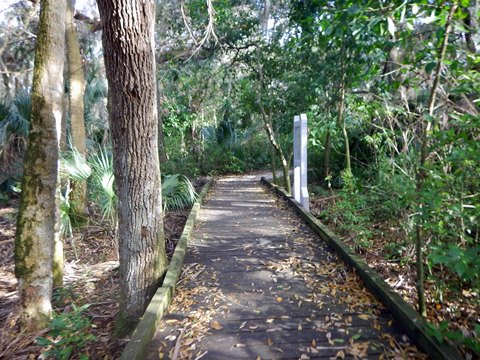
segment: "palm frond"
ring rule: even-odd
[[[175,210],[179,210],[192,205],[195,202],[197,195],[193,186],[187,177],[179,174],[173,175],[166,175],[162,182],[162,193],[164,209],[172,211]]]
[[[111,156],[106,148],[100,148],[100,150],[90,157],[90,162],[93,170],[92,183],[92,196],[97,204],[99,205],[103,219],[109,219],[114,224],[116,223],[117,215],[117,197],[115,193],[114,183],[113,162]]]
[[[72,236],[73,232],[72,228],[71,211],[71,205],[69,201],[70,193],[71,191],[70,186],[68,181],[66,189],[65,194],[60,193],[60,229],[62,237]]]
[[[61,173],[70,178],[77,181],[84,181],[88,179],[92,174],[92,170],[86,159],[78,150],[74,148],[66,154],[62,156],[61,163]]]
[[[21,137],[27,137],[28,135],[31,113],[32,102],[30,93],[21,93],[16,95],[11,105],[9,113],[6,118],[7,123],[6,126],[6,135],[15,134]]]

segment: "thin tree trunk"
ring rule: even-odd
[[[70,108],[71,134],[72,144],[75,149],[81,154],[83,158],[86,158],[86,140],[84,116],[84,104],[85,82],[82,61],[78,39],[74,24],[74,20],[75,0],[67,0],[66,28],[65,32],[66,36],[69,82]],[[87,185],[85,180],[83,181],[75,181],[72,193],[71,203],[73,207],[73,212],[83,219],[87,219]]]
[[[433,128],[432,123],[436,99],[436,94],[439,84],[441,71],[445,58],[446,50],[448,43],[448,38],[451,32],[451,27],[452,19],[457,7],[456,2],[451,6],[445,26],[444,36],[441,41],[438,58],[438,63],[436,68],[435,75],[430,94],[428,103],[429,115],[430,119],[423,119],[421,125],[421,150],[419,167],[416,180],[416,187],[417,195],[421,197],[427,175],[426,168],[428,153],[428,147],[430,135]],[[423,245],[425,236],[423,226],[424,219],[420,217],[416,220],[415,231],[416,240],[415,243],[416,248],[417,282],[418,308],[419,312],[422,316],[426,316],[426,305],[424,287]],[[420,200],[419,206],[420,208],[420,216],[423,216],[423,200]]]
[[[289,174],[289,165],[287,160],[280,145],[276,140],[274,131],[273,129],[271,113],[267,114],[262,99],[263,88],[265,87],[263,71],[263,66],[261,62],[261,54],[259,44],[256,48],[257,65],[257,69],[259,77],[259,83],[257,95],[257,99],[264,124],[264,128],[267,134],[267,136],[272,146],[278,154],[282,168],[283,177],[285,189],[290,195],[291,191],[291,186]],[[266,0],[264,5],[264,9],[261,20],[262,32],[267,37],[268,29],[268,21],[271,8],[271,4],[270,0]]]
[[[324,153],[323,172],[323,178],[326,182],[326,180],[330,175],[330,165],[331,145],[331,135],[330,131],[327,131],[326,137],[325,139],[325,143],[324,147],[325,147]]]
[[[121,335],[129,331],[142,315],[157,287],[161,276],[165,272],[167,265],[163,229],[163,221],[158,146],[158,137],[156,77],[154,46],[154,33],[155,7],[153,1],[123,0],[97,0],[103,25],[103,41],[106,72],[109,86],[108,98],[110,127],[112,135],[115,181],[118,198],[118,228],[121,288],[120,312],[117,322],[117,333]]]
[[[51,315],[52,270],[55,242],[59,242],[58,221],[59,213],[56,200],[57,189],[59,184],[58,169],[59,139],[62,114],[64,53],[65,7],[65,0],[41,0],[40,22],[37,39],[32,96],[32,112],[29,135],[29,142],[24,163],[24,174],[22,184],[22,194],[17,222],[17,228],[15,244],[15,273],[19,281],[19,288],[22,310],[21,320],[24,327],[32,330],[46,327]]]
[[[270,153],[271,161],[271,167],[273,182],[275,184],[277,184],[277,176],[276,171],[277,173],[276,167],[275,154],[275,150],[273,146],[271,146],[270,149],[271,149]]]
[[[345,169],[349,177],[352,173],[351,164],[351,160],[349,144],[349,140],[345,117],[344,115],[345,111],[345,104],[346,82],[345,55],[345,50],[344,39],[342,43],[341,54],[341,59],[340,74],[341,76],[339,92],[338,117],[337,121],[339,126],[342,130],[343,135],[345,144]]]
[[[276,140],[272,125],[271,114],[267,114],[262,99],[262,94],[264,86],[263,68],[260,59],[260,50],[258,46],[256,50],[257,54],[257,65],[259,77],[259,83],[257,95],[257,100],[261,113],[264,124],[264,128],[267,134],[267,136],[272,146],[278,154],[282,168],[285,189],[288,194],[292,193],[291,192],[291,184],[289,174],[289,169],[288,162],[279,143]]]
[[[162,163],[167,161],[168,159],[168,155],[166,150],[164,141],[163,122],[163,115],[161,109],[162,105],[162,101],[161,88],[159,84],[157,84],[157,102],[158,124],[158,134],[159,152],[160,162]]]
[[[477,47],[474,40],[474,36],[477,31],[478,33],[478,25],[476,7],[476,0],[470,0],[468,8],[464,8],[466,15],[463,21],[466,27],[465,37],[465,41],[468,49],[472,54],[476,54],[477,50],[476,49]]]
[[[60,223],[60,215],[58,214],[55,225],[54,232],[54,245],[52,269],[53,283],[53,287],[59,287],[63,286],[64,264],[64,251],[63,240],[60,231],[61,226]],[[60,205],[60,182],[58,182],[55,197],[56,208],[59,213]]]

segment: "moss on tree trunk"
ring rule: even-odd
[[[71,133],[72,145],[85,159],[86,155],[86,140],[84,116],[84,103],[85,83],[83,67],[78,38],[74,25],[74,20],[75,0],[67,0],[66,21],[66,29],[65,33],[66,39],[68,65],[70,108]],[[81,181],[77,180],[74,184],[73,190],[71,194],[71,203],[73,207],[73,211],[77,218],[77,221],[84,222],[87,218],[87,185],[85,180]]]
[[[62,115],[64,34],[65,1],[56,0],[42,0],[41,5],[40,21],[35,56],[35,63],[32,96],[32,112],[27,151],[24,163],[24,175],[22,183],[22,194],[17,222],[17,228],[15,246],[15,273],[19,281],[19,288],[22,310],[21,320],[23,327],[32,330],[46,327],[51,314],[51,300],[53,278],[52,273],[53,269],[54,249],[59,246],[58,218],[59,214],[57,204],[59,136]],[[56,264],[57,269],[64,265]]]

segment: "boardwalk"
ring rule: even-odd
[[[178,286],[175,300],[151,343],[148,359],[170,358],[185,359],[283,359],[344,358],[386,358],[396,355],[400,358],[420,356],[388,312],[363,287],[360,281],[313,232],[296,217],[292,210],[261,186],[257,179],[241,178],[230,178],[217,182],[200,216],[200,223],[194,232],[184,268],[184,274]]]

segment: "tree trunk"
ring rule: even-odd
[[[263,103],[262,94],[264,86],[263,67],[261,63],[260,56],[260,50],[258,45],[256,49],[259,82],[258,86],[257,99],[258,103],[261,113],[264,124],[264,128],[266,132],[268,138],[272,146],[278,154],[282,168],[283,177],[285,189],[288,194],[292,193],[291,192],[291,184],[289,174],[289,166],[288,162],[280,145],[276,140],[272,124],[271,114],[267,114],[265,107]]]
[[[19,288],[22,310],[22,323],[25,328],[32,330],[46,327],[51,315],[52,275],[52,267],[55,242],[59,242],[58,220],[59,213],[56,201],[56,194],[59,183],[58,170],[59,139],[62,114],[64,53],[65,7],[65,0],[42,0],[36,50],[32,96],[32,111],[29,135],[29,142],[24,164],[24,174],[22,184],[22,194],[17,222],[17,228],[15,244],[15,273],[19,281]]]
[[[352,172],[351,165],[351,160],[349,144],[349,140],[345,117],[345,104],[346,82],[345,55],[345,51],[344,39],[342,45],[340,57],[341,55],[340,77],[341,75],[339,93],[338,116],[338,120],[337,118],[338,125],[342,130],[343,135],[345,144],[345,169],[347,176],[351,176]]]
[[[445,26],[445,32],[440,44],[437,66],[435,72],[435,76],[430,93],[428,104],[429,114],[430,119],[423,119],[421,125],[421,151],[418,171],[416,178],[416,193],[421,198],[427,176],[426,168],[428,153],[428,146],[430,138],[430,134],[433,128],[432,120],[434,115],[437,89],[439,85],[440,76],[446,53],[446,49],[448,44],[448,38],[451,32],[452,26],[451,27],[452,19],[457,7],[456,3],[451,5]],[[424,276],[423,253],[424,234],[423,223],[425,219],[421,217],[424,211],[423,200],[419,200],[420,215],[417,218],[415,226],[415,236],[417,275],[417,284],[418,306],[419,313],[423,316],[427,316],[426,309],[426,305],[424,289]]]
[[[168,159],[168,155],[166,150],[164,141],[163,122],[163,115],[161,110],[162,102],[161,100],[162,96],[160,86],[161,85],[157,84],[157,102],[158,124],[158,137],[160,162],[166,162]]]
[[[165,272],[167,264],[164,241],[158,145],[158,134],[156,92],[156,77],[154,47],[154,33],[155,7],[153,1],[126,0],[97,0],[103,25],[103,41],[105,65],[109,88],[108,94],[110,127],[112,135],[115,181],[118,198],[118,226],[121,290],[120,312],[116,332],[120,335],[129,331],[143,313],[158,285],[161,275]]]
[[[85,159],[86,155],[86,140],[84,116],[84,102],[85,82],[82,61],[78,39],[74,24],[74,20],[75,0],[67,0],[66,29],[65,33],[66,37],[68,65],[70,103],[70,110],[71,132],[72,145]],[[83,219],[87,219],[87,185],[85,180],[83,181],[74,181],[71,202],[74,214]]]
[[[270,153],[271,161],[272,180],[274,184],[277,184],[277,176],[276,171],[277,173],[276,167],[275,154],[275,150],[273,146],[271,146],[270,149],[271,149]]]
[[[465,41],[468,49],[472,54],[476,54],[477,50],[477,47],[475,43],[474,37],[478,30],[478,16],[476,0],[470,0],[468,7],[463,9],[466,15],[463,20],[466,27],[465,37]]]
[[[324,153],[323,174],[323,178],[326,183],[328,178],[330,174],[330,165],[331,145],[331,135],[330,131],[327,131],[326,137],[325,139],[325,143],[324,147],[325,147]]]
[[[258,103],[264,124],[264,128],[268,138],[272,146],[278,154],[282,168],[284,186],[287,193],[291,194],[291,184],[289,174],[289,164],[279,143],[277,142],[273,128],[271,112],[267,113],[263,101],[262,96],[265,85],[263,71],[263,67],[261,59],[260,45],[256,45],[256,52],[257,68],[259,80],[257,98]],[[268,31],[268,22],[270,14],[271,6],[270,0],[264,2],[264,10],[261,19],[262,33],[266,38]]]

